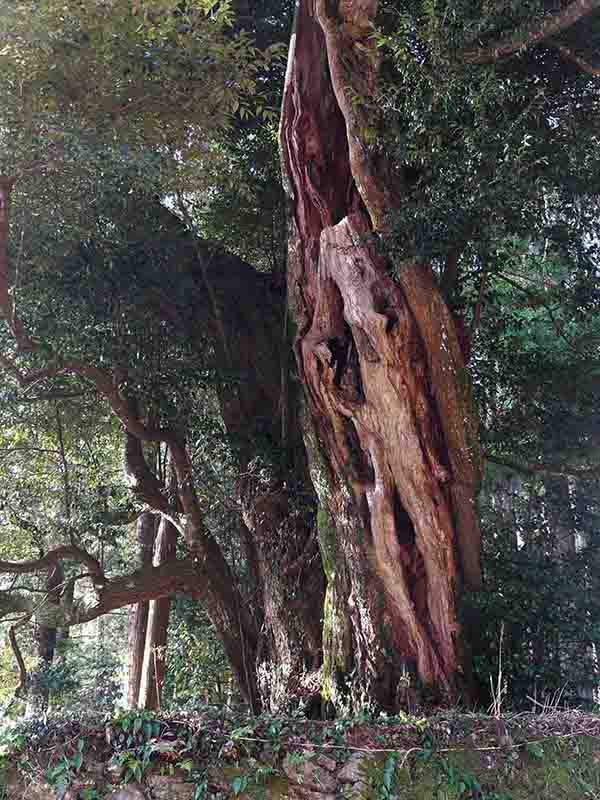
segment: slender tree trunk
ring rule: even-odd
[[[319,540],[328,581],[324,634],[325,660],[325,695],[340,703],[351,672],[358,692],[368,692],[385,706],[397,706],[409,673],[452,698],[462,666],[458,639],[457,594],[462,585],[479,585],[479,531],[475,503],[479,477],[477,429],[469,403],[468,380],[455,326],[428,264],[398,264],[399,282],[392,281],[388,264],[375,247],[374,232],[385,232],[386,213],[400,202],[402,187],[391,165],[375,158],[364,137],[374,122],[366,101],[375,91],[378,61],[370,31],[378,3],[368,0],[327,3],[322,0],[299,0],[288,67],[281,123],[282,163],[291,205],[288,275],[289,304],[297,331],[295,353],[309,411],[306,430],[313,482],[320,499]]]
[[[161,691],[165,676],[167,636],[171,599],[166,597],[150,601],[148,614],[143,663],[141,671],[138,701],[138,708],[155,710],[160,708]],[[176,552],[177,531],[168,520],[163,519],[160,524],[155,543],[153,561],[156,566],[175,558]]]
[[[149,602],[143,602],[130,606],[128,624],[128,665],[127,698],[128,708],[137,708],[139,694],[145,643],[149,606]],[[136,536],[140,551],[140,567],[149,566],[152,562],[152,557],[156,532],[157,516],[148,512],[141,514],[136,523]]]

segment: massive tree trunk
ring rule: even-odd
[[[454,323],[428,263],[405,263],[397,266],[398,282],[391,279],[388,263],[375,246],[375,236],[385,231],[386,213],[401,201],[402,185],[391,165],[375,158],[364,138],[375,123],[367,99],[372,98],[377,78],[377,55],[370,35],[377,4],[372,0],[345,0],[328,4],[321,0],[300,0],[289,58],[281,125],[282,160],[291,207],[288,277],[289,304],[297,331],[295,353],[309,411],[306,429],[313,481],[321,502],[319,538],[328,581],[325,622],[325,692],[336,704],[350,674],[383,705],[396,706],[408,672],[450,698],[455,692],[461,666],[456,596],[462,585],[479,585],[479,532],[475,501],[479,478],[477,430],[469,403],[468,380]]]
[[[127,702],[129,708],[137,708],[138,701],[146,636],[149,606],[149,602],[141,602],[130,606],[128,622],[128,661]],[[140,564],[142,568],[151,565],[156,531],[157,517],[149,511],[141,514],[136,523],[136,537],[140,552]]]
[[[245,533],[244,543],[248,560],[257,580],[263,631],[256,660],[263,703],[274,712],[310,693],[321,659],[320,623],[324,596],[324,579],[315,531],[314,498],[311,494],[305,453],[298,421],[299,397],[289,384],[289,339],[285,326],[285,310],[282,295],[270,285],[269,279],[238,259],[222,253],[203,273],[203,283],[211,287],[204,295],[204,331],[211,331],[219,363],[240,380],[233,386],[220,386],[219,393],[222,416],[236,453],[239,472],[238,494]]]
[[[320,623],[324,596],[324,578],[315,531],[315,499],[310,482],[302,436],[298,421],[299,393],[289,380],[291,364],[284,297],[269,275],[261,273],[237,257],[189,235],[176,217],[165,209],[153,209],[160,222],[160,247],[169,246],[169,257],[174,269],[180,269],[193,289],[189,297],[195,311],[191,320],[172,313],[166,304],[160,310],[173,324],[182,326],[188,338],[212,345],[215,369],[225,379],[216,386],[222,415],[234,454],[239,475],[237,492],[241,515],[239,530],[249,569],[244,583],[254,582],[247,592],[260,632],[258,649],[251,656],[251,668],[259,670],[262,700],[274,712],[301,695],[308,695],[321,661]]]

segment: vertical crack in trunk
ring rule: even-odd
[[[370,111],[350,96],[372,96],[379,65],[367,37],[377,4],[374,0],[343,0],[334,15],[325,0],[300,0],[286,78],[280,135],[283,167],[292,208],[288,268],[289,304],[298,329],[295,350],[310,417],[306,435],[313,479],[323,510],[319,533],[328,582],[324,639],[327,689],[338,673],[353,669],[364,685],[376,683],[375,693],[386,705],[395,704],[399,677],[409,664],[423,681],[452,695],[459,666],[457,651],[456,591],[463,582],[473,586],[479,583],[479,530],[474,500],[478,483],[477,432],[469,405],[468,383],[453,321],[427,264],[401,264],[398,284],[388,276],[385,263],[371,244],[373,230],[383,230],[385,212],[400,201],[390,165],[376,164],[364,139]]]

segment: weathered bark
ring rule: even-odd
[[[127,702],[129,708],[136,708],[138,701],[140,682],[144,653],[149,606],[148,602],[141,602],[130,606],[128,624],[128,665]],[[138,519],[136,525],[136,537],[140,553],[140,562],[142,567],[151,565],[156,529],[156,516],[146,511]]]
[[[219,320],[227,344],[221,348],[221,357],[235,374],[244,375],[245,379],[233,393],[229,386],[219,393],[224,422],[236,445],[240,475],[239,496],[243,522],[250,534],[262,601],[262,617],[264,632],[258,657],[260,673],[269,677],[262,687],[263,701],[275,712],[295,697],[307,692],[302,687],[306,675],[317,669],[321,662],[320,622],[324,595],[324,582],[318,545],[314,532],[313,498],[306,495],[310,487],[305,454],[297,418],[299,397],[288,386],[288,336],[284,329],[281,298],[266,291],[260,276],[244,264],[242,285],[233,290],[230,275],[227,295],[220,288],[222,281],[216,280],[213,298],[219,299]]]
[[[312,514],[303,513],[295,503],[290,490],[281,479],[265,480],[264,474],[257,476],[247,470],[240,492],[243,519],[251,535],[256,554],[264,624],[264,636],[259,654],[259,671],[262,675],[261,692],[265,704],[273,712],[279,711],[292,701],[306,693],[306,678],[320,666],[321,660],[320,622],[324,588],[323,576]]]
[[[294,348],[308,406],[307,438],[313,481],[321,502],[319,539],[328,580],[325,626],[325,692],[334,700],[352,670],[362,690],[372,691],[380,703],[395,706],[407,670],[416,672],[421,682],[452,696],[460,668],[456,596],[461,584],[479,584],[479,532],[475,501],[479,477],[477,430],[469,403],[468,380],[453,321],[428,264],[408,263],[399,266],[397,284],[391,278],[385,261],[376,250],[372,232],[385,230],[387,212],[401,200],[402,185],[391,165],[375,158],[365,139],[367,127],[376,125],[366,101],[374,92],[378,62],[369,30],[378,4],[372,0],[326,3],[322,0],[300,0],[288,65],[281,126],[282,159],[291,206],[288,284],[290,307],[298,333]]]
[[[171,600],[168,596],[150,601],[148,614],[143,663],[139,688],[138,707],[146,709],[160,709],[161,691],[165,676],[167,635]],[[174,559],[176,554],[177,531],[168,520],[163,519],[160,524],[154,549],[153,561],[156,566]]]

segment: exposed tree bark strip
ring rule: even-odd
[[[473,410],[470,389],[470,380],[452,316],[437,286],[429,264],[402,264],[398,272],[398,281],[407,299],[425,346],[430,383],[443,431],[446,451],[451,469],[448,479],[465,583],[472,589],[481,587],[480,548],[480,533],[476,499],[481,480],[482,470],[477,420]]]
[[[329,13],[327,0],[315,0],[316,14],[325,36],[327,54],[332,86],[340,110],[345,120],[347,145],[351,172],[363,202],[368,210],[374,230],[384,230],[386,213],[398,205],[399,200],[389,163],[377,164],[369,150],[366,139],[369,131],[373,132],[373,111],[368,104],[374,96],[380,58],[372,36],[372,23],[377,12],[378,0],[361,0],[357,2],[338,2],[337,14]]]
[[[380,265],[378,269],[369,250],[361,241],[364,237],[353,224],[355,217],[323,231],[320,265],[321,276],[331,275],[342,296],[345,322],[349,326],[358,351],[363,397],[348,401],[342,396],[339,408],[352,420],[364,453],[368,455],[373,474],[364,491],[370,510],[370,522],[380,576],[399,614],[417,659],[419,673],[426,683],[438,682],[455,669],[452,639],[457,627],[453,607],[446,604],[453,597],[456,572],[453,551],[453,531],[450,511],[442,486],[447,480],[447,470],[441,462],[429,430],[432,411],[424,382],[426,368],[415,345],[418,335],[403,297]],[[428,582],[428,622],[418,619],[415,600],[409,593],[407,575],[403,573],[403,556],[396,532],[397,523],[394,508],[395,490],[414,527],[416,549],[423,558]],[[389,309],[395,312],[390,325]],[[423,644],[431,638],[435,646]]]
[[[479,487],[481,471],[477,425],[470,398],[470,384],[453,319],[427,264],[403,264],[398,271],[398,279],[415,318],[424,344],[429,366],[429,378],[444,434],[446,447],[452,468],[451,489],[465,582],[472,588],[478,588],[481,582],[479,558],[480,537],[475,498]],[[397,193],[387,190],[393,170],[388,163],[385,170],[374,163],[364,140],[369,118],[365,111],[357,118],[359,105],[351,99],[356,95],[369,97],[374,93],[378,67],[377,57],[361,39],[368,30],[377,10],[376,1],[339,3],[339,19],[327,15],[325,0],[317,0],[317,14],[325,32],[333,87],[347,125],[351,169],[375,230],[385,228],[384,214],[400,203]],[[360,157],[352,155],[354,150],[360,151]]]

